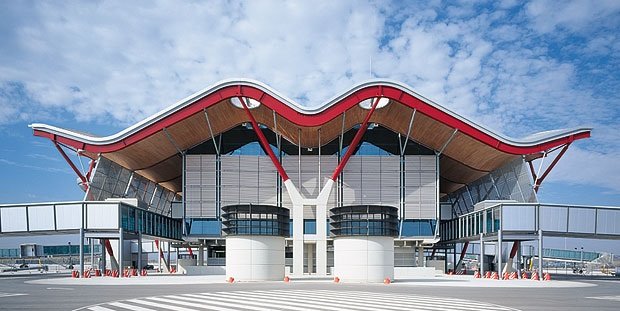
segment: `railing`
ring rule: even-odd
[[[545,234],[550,235],[585,237],[620,238],[620,207],[612,207],[567,205],[531,203],[510,203],[506,202],[468,213],[448,221],[442,221],[440,225],[440,236],[443,241],[474,239],[483,234],[491,234],[496,233],[500,230],[505,231],[530,233],[542,230]]]
[[[81,229],[93,231],[117,231],[121,228],[126,232],[143,234],[158,237],[180,240],[182,236],[182,225],[181,221],[155,213],[121,202],[95,201],[77,201],[75,202],[60,202],[4,205],[0,205],[0,235],[19,235],[57,233],[67,233],[77,231]]]

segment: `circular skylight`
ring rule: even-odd
[[[364,109],[371,109],[372,106],[376,98],[370,98],[368,99],[363,101],[359,103],[359,106]],[[384,97],[380,97],[378,102],[376,108],[377,109],[384,107],[390,102],[389,98]]]
[[[245,101],[246,106],[250,109],[256,108],[260,106],[261,103],[260,102],[250,98],[244,97],[243,98],[244,102]],[[232,97],[231,100],[231,102],[235,107],[243,109],[244,108],[241,102],[238,97]]]

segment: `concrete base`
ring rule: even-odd
[[[285,272],[285,241],[283,237],[271,236],[228,236],[226,239],[226,278],[232,277],[237,281],[252,281],[283,280]]]
[[[394,279],[394,240],[392,237],[362,236],[352,236],[348,237],[338,237],[334,239],[334,276],[338,277],[342,282],[382,282],[387,278]]]

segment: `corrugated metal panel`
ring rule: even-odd
[[[436,217],[436,210],[437,206],[436,197],[436,177],[437,179],[435,156],[430,155],[426,156],[413,155],[415,156],[405,156],[405,212],[404,214],[406,219],[432,219]]]

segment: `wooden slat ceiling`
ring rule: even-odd
[[[142,140],[119,151],[102,154],[107,158],[156,182],[175,192],[181,192],[181,171],[182,161],[177,149],[186,150],[212,138],[204,111],[180,121],[166,129],[168,135],[162,130]],[[488,172],[500,167],[519,156],[501,152],[464,134],[457,132],[444,150],[440,161],[441,193],[449,193],[483,176]],[[318,127],[299,127],[276,113],[275,124],[273,111],[262,105],[250,111],[258,122],[283,135],[284,138],[296,144],[299,142],[303,148],[319,146],[319,141],[324,144],[338,137],[344,128],[345,132],[362,122],[368,111],[356,105],[341,115]],[[433,150],[440,150],[453,134],[454,129],[417,111],[410,134],[411,139]],[[249,120],[245,112],[234,106],[228,100],[224,100],[206,110],[214,136],[224,132]],[[408,135],[408,129],[413,110],[393,100],[389,105],[375,111],[370,120],[404,136]]]

